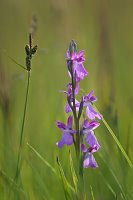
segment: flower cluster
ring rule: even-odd
[[[100,125],[99,120],[102,119],[102,115],[96,111],[94,107],[93,108],[93,103],[97,101],[97,97],[95,95],[94,97],[94,92],[93,90],[91,91],[79,101],[76,98],[79,92],[79,87],[80,81],[84,79],[88,74],[84,66],[85,57],[84,56],[84,50],[77,52],[77,47],[74,41],[71,41],[69,48],[69,49],[66,54],[67,65],[68,69],[68,73],[70,77],[71,82],[67,84],[67,91],[62,91],[66,94],[67,98],[66,109],[65,108],[66,113],[68,113],[72,112],[73,116],[69,115],[67,120],[67,124],[58,121],[56,122],[57,126],[63,133],[62,137],[60,141],[56,143],[59,148],[61,148],[65,145],[69,146],[73,144],[74,144],[75,148],[77,154],[83,155],[83,167],[86,168],[90,167],[94,168],[98,167],[98,165],[93,155],[93,153],[97,152],[99,150],[100,146],[94,133],[94,130]],[[87,117],[85,117],[81,114],[85,111],[86,115],[83,115]],[[82,118],[82,122],[80,122],[81,120]]]

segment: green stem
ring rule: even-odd
[[[72,94],[73,102],[72,111],[73,113],[75,126],[76,132],[77,133],[76,136],[74,146],[75,144],[75,149],[77,158],[78,166],[78,177],[79,181],[78,186],[78,195],[79,199],[84,199],[84,185],[83,168],[83,161],[82,154],[80,148],[81,137],[80,134],[80,127],[79,122],[80,118],[78,118],[76,110],[75,96],[76,80],[75,82],[76,75],[76,73],[74,77],[73,71],[71,72],[72,82]]]
[[[72,108],[74,118],[76,133],[77,131],[75,145],[76,154],[79,161],[80,151],[80,135],[79,130],[80,132],[79,127],[79,120],[77,116],[76,110],[75,95],[75,89],[76,87],[75,82],[75,78],[73,74],[73,70],[71,74],[72,78],[72,90],[73,104],[73,110]]]
[[[26,113],[27,107],[28,95],[29,91],[30,77],[30,71],[28,71],[28,77],[27,84],[26,95],[24,109],[23,118],[21,130],[20,137],[19,149],[18,154],[17,165],[16,172],[15,176],[14,181],[17,182],[19,177],[20,171],[20,167],[21,167],[20,165],[21,161],[22,147],[23,141],[24,129],[25,123]]]

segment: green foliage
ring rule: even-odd
[[[69,152],[69,156],[70,164],[71,173],[71,177],[72,177],[75,190],[76,195],[78,192],[78,179],[75,171],[73,162],[70,150]]]
[[[58,176],[57,172],[56,172],[55,168],[53,168],[51,164],[40,155],[29,143],[27,143],[28,147],[40,158],[38,159],[41,159],[46,166],[57,176]]]
[[[102,120],[104,124],[108,130],[115,142],[119,148],[123,155],[127,161],[130,167],[133,168],[133,164],[128,156],[125,151],[121,144],[117,138],[115,134],[107,122],[103,117]],[[95,108],[98,110],[96,107]]]
[[[74,188],[71,186],[70,185],[67,180],[62,167],[58,157],[57,158],[57,163],[59,167],[60,176],[61,176],[62,185],[63,187],[66,200],[71,200],[72,198],[73,200],[72,195],[70,191],[70,188],[73,192],[74,193],[75,192]]]

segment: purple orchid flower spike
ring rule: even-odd
[[[98,165],[93,155],[93,152],[96,152],[92,150],[94,149],[91,147],[87,149],[85,145],[83,144],[82,143],[81,148],[82,152],[84,152],[84,156],[83,167],[85,168],[89,168],[89,167],[93,168],[97,168],[98,166]]]
[[[63,131],[62,139],[58,142],[55,144],[60,148],[61,148],[66,144],[68,146],[69,146],[73,144],[73,134],[77,133],[76,132],[76,131],[72,129],[73,120],[72,116],[69,116],[67,121],[67,125],[61,122],[57,121],[56,123],[58,128],[62,131]]]
[[[92,105],[93,102],[97,101],[97,97],[95,96],[93,96],[94,91],[92,90],[89,94],[83,97],[84,103],[84,107],[86,107],[86,113],[89,119],[94,120],[96,119],[94,118],[102,119],[102,115],[95,110]]]
[[[84,67],[83,62],[85,61],[84,54],[84,50],[80,51],[79,53],[75,52],[72,53],[72,57],[70,54],[70,51],[67,51],[66,58],[67,56],[67,60],[72,60],[73,62],[73,73],[75,74],[76,71],[76,82],[80,82],[79,81],[84,79],[84,77],[88,75],[88,73]],[[71,76],[69,72],[70,78]]]
[[[84,79],[88,74],[84,66],[85,58],[84,54],[84,50],[77,52],[77,46],[74,40],[72,40],[69,45],[69,49],[66,54],[66,59],[68,70],[68,71],[70,78],[70,82],[66,85],[67,87],[66,91],[61,91],[66,94],[67,104],[66,102],[66,107],[65,109],[66,113],[72,112],[73,117],[71,116],[68,117],[67,124],[58,121],[56,122],[57,126],[62,132],[62,137],[60,141],[55,144],[60,148],[61,148],[65,145],[69,146],[73,144],[74,142],[75,151],[77,155],[79,160],[80,160],[80,155],[83,155],[83,167],[86,168],[90,167],[95,168],[99,167],[94,157],[94,153],[95,153],[100,149],[100,145],[94,133],[94,130],[101,124],[96,120],[98,119],[102,119],[102,115],[99,113],[97,111],[93,105],[94,102],[97,101],[97,97],[94,95],[94,91],[93,90],[88,94],[86,96],[82,96],[80,97],[81,101],[76,100],[78,99],[76,95],[79,93],[79,87],[80,81]],[[84,110],[86,111],[87,117],[83,122],[81,121],[84,117]],[[74,118],[74,123],[75,131],[73,128],[73,120]],[[73,135],[77,133],[81,133],[76,135],[76,138],[75,135]],[[82,150],[82,154],[79,155],[79,151],[81,153]],[[79,168],[81,171],[81,167],[79,164]],[[85,145],[81,144],[85,142]]]

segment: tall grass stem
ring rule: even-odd
[[[27,83],[26,95],[25,100],[24,110],[22,124],[20,136],[19,151],[18,151],[17,166],[15,176],[14,181],[17,182],[20,174],[21,162],[22,149],[23,141],[24,134],[24,130],[26,115],[27,106],[28,98],[29,91],[30,79],[30,71],[27,71],[28,75],[27,73],[28,76]]]

